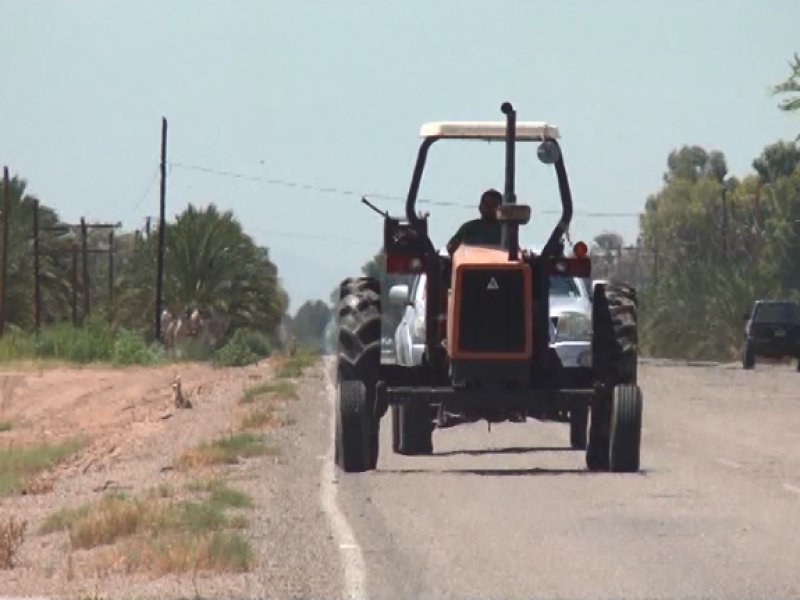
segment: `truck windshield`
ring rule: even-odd
[[[580,291],[575,281],[572,277],[562,277],[554,276],[550,278],[550,295],[557,297],[580,297]]]

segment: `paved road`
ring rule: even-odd
[[[760,366],[753,373],[728,368],[641,366],[645,403],[642,474],[588,474],[582,453],[570,450],[565,424],[495,425],[489,434],[485,423],[435,433],[435,457],[404,457],[391,454],[388,418],[383,422],[382,451],[378,472],[338,477],[338,503],[353,532],[365,570],[366,595],[378,598],[498,598],[521,597],[598,598],[800,598],[800,376],[793,368]]]

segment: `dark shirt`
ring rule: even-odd
[[[502,228],[500,222],[496,220],[475,219],[464,223],[448,243],[448,250],[452,253],[462,244],[472,245],[495,246],[501,246]]]

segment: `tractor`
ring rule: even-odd
[[[385,212],[383,250],[388,274],[425,274],[425,347],[421,363],[412,366],[381,363],[381,292],[379,280],[367,277],[347,278],[341,283],[336,315],[338,348],[336,363],[335,463],[345,473],[363,473],[378,467],[380,421],[391,411],[392,451],[407,456],[433,455],[433,433],[453,414],[467,415],[469,421],[522,422],[531,419],[571,423],[573,438],[583,433],[586,465],[590,471],[635,472],[639,471],[643,397],[637,381],[638,347],[636,290],[628,284],[611,281],[595,282],[591,296],[591,364],[563,365],[553,347],[550,308],[551,277],[591,278],[591,261],[586,243],[577,240],[566,252],[573,204],[557,127],[542,121],[517,122],[515,107],[506,101],[500,108],[506,118],[497,121],[437,122],[423,124],[421,144],[406,201],[404,219]],[[496,214],[502,228],[501,245],[494,247],[463,244],[451,257],[438,251],[428,235],[428,215],[416,210],[419,187],[430,147],[439,140],[479,140],[505,143],[505,178],[502,202]],[[538,142],[538,160],[555,168],[561,203],[561,216],[538,254],[519,247],[519,228],[530,221],[531,207],[517,203],[515,189],[516,143]]]

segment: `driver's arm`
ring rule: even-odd
[[[464,223],[458,230],[450,240],[447,245],[447,250],[451,257],[462,243],[465,236],[465,230],[466,226]]]

